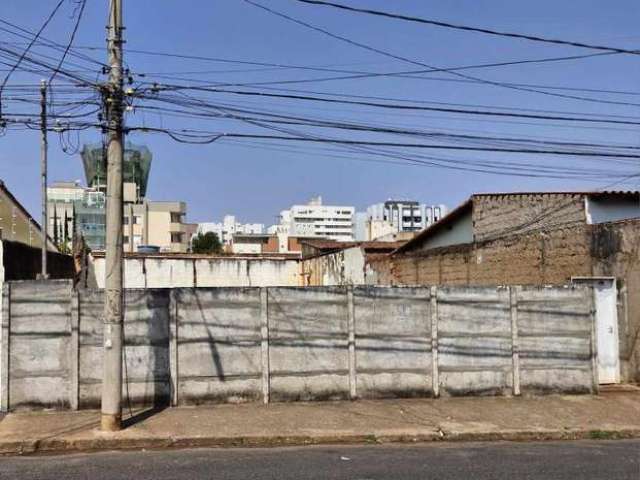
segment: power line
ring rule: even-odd
[[[369,102],[350,100],[341,100],[305,95],[277,94],[262,92],[255,92],[190,86],[168,85],[164,87],[160,86],[154,87],[171,91],[186,90],[190,90],[217,93],[228,93],[247,96],[266,97],[301,100],[328,103],[346,104],[389,109],[423,111],[432,111],[461,114],[485,116],[494,116],[523,118],[545,120],[554,120],[576,122],[620,124],[631,125],[640,125],[640,121],[590,118],[585,117],[545,115],[490,111],[488,110],[477,110],[454,108],[420,106],[412,105],[390,104],[375,102]]]
[[[51,75],[48,82],[49,84],[52,82],[62,66],[73,43],[79,27],[82,17],[84,11],[86,6],[86,0],[81,0],[80,6],[77,15],[76,22],[73,29],[68,42],[65,48],[62,56],[56,68]]]
[[[321,0],[295,0],[302,3],[326,6],[332,7],[348,11],[384,17],[447,28],[452,29],[481,33],[496,36],[513,38],[558,45],[563,45],[617,53],[638,55],[640,51],[614,47],[591,44],[574,41],[547,38],[539,36],[493,30],[485,28],[462,25],[422,18],[369,9],[359,8],[327,1]]]
[[[48,25],[54,17],[65,0],[59,0],[53,10],[46,19],[32,40],[19,57],[15,64],[7,74],[4,79],[0,87],[0,121],[2,117],[2,99],[1,99],[3,90],[12,74],[16,70],[40,35]]]
[[[583,97],[579,96],[549,92],[530,88],[518,87],[502,82],[494,81],[445,69],[443,69],[399,55],[351,39],[341,35],[336,34],[325,29],[311,24],[265,6],[252,0],[242,0],[246,3],[266,11],[271,14],[282,18],[353,46],[391,58],[408,63],[442,71],[461,78],[473,80],[489,85],[520,91],[539,94],[556,97],[590,102],[631,106],[640,106],[640,104],[636,104]]]
[[[632,145],[615,145],[596,143],[554,141],[522,138],[452,134],[447,132],[412,130],[383,126],[374,126],[357,123],[350,123],[311,119],[297,116],[258,112],[235,108],[223,107],[219,104],[215,105],[203,105],[216,110],[233,111],[245,114],[262,115],[279,119],[280,120],[268,120],[255,118],[243,117],[225,113],[208,113],[204,112],[196,113],[187,111],[147,106],[136,107],[146,110],[156,110],[172,114],[176,114],[192,118],[213,118],[217,119],[224,118],[258,120],[276,123],[291,124],[342,129],[365,132],[384,133],[426,137],[434,139],[444,138],[449,140],[491,142],[495,144],[509,143],[523,144],[527,145],[534,144],[546,146],[567,147],[583,147],[628,150],[640,150],[640,147]],[[166,99],[168,102],[188,107],[190,105],[174,100]]]
[[[211,139],[208,143],[212,143],[222,137],[237,138],[266,139],[292,141],[330,143],[341,145],[356,145],[429,149],[481,151],[504,153],[541,154],[547,155],[601,157],[621,158],[640,159],[640,155],[608,152],[610,153],[574,151],[530,149],[504,149],[476,147],[414,143],[392,142],[385,142],[358,140],[336,139],[315,139],[277,135],[271,135],[240,133],[211,133],[207,135]],[[152,127],[128,127],[126,131],[159,131],[163,133],[168,133],[163,129],[159,129]]]

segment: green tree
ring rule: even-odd
[[[203,233],[199,232],[191,241],[192,253],[213,254],[223,254],[223,247],[216,233],[212,232]]]

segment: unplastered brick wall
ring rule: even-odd
[[[397,255],[390,258],[393,284],[404,285],[437,284],[448,285],[534,284],[563,284],[570,280],[572,276],[591,276],[590,237],[590,227],[583,225],[570,227],[549,229],[545,231],[514,235],[489,241],[450,247],[437,248],[422,253]]]
[[[473,200],[473,222],[474,240],[477,242],[491,239],[495,237],[521,233],[542,228],[552,228],[575,225],[579,223],[586,223],[586,217],[584,203],[584,195],[580,194],[506,194],[502,195],[474,195]]]

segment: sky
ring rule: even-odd
[[[367,151],[304,143],[294,145],[223,139],[206,145],[181,144],[162,134],[137,131],[127,137],[132,143],[148,145],[154,155],[147,196],[153,200],[185,200],[190,222],[219,221],[224,214],[235,214],[241,222],[274,223],[279,211],[321,194],[326,204],[353,205],[359,210],[392,197],[455,207],[472,193],[497,191],[590,190],[607,186],[607,179],[583,180],[503,176],[441,168],[381,162]],[[411,70],[418,67],[340,41],[268,13],[241,0],[124,0],[125,61],[136,81],[195,83],[154,76],[165,75],[217,83],[273,82],[335,76],[330,73],[288,68],[267,69],[250,65],[130,53],[130,49],[247,61],[375,72]],[[640,50],[640,3],[633,0],[564,2],[541,0],[535,2],[462,0],[430,1],[338,0],[342,3],[455,23]],[[502,38],[380,18],[285,0],[256,0],[266,6],[348,38],[418,62],[445,67],[592,53],[586,49]],[[435,131],[590,142],[639,146],[639,127],[595,125],[585,128],[572,123],[522,121],[427,112],[386,110],[353,106],[213,94],[206,97],[228,107],[309,117]],[[639,96],[576,92],[588,97],[639,104],[633,105],[605,104],[538,94],[490,85],[447,81],[452,75],[439,72],[428,79],[387,77],[273,85],[302,90],[406,99],[416,102],[436,102],[633,117],[640,121]],[[467,71],[493,82],[527,83],[580,88],[617,90],[640,93],[640,56],[611,55],[577,60],[499,67]],[[37,216],[40,199],[40,148],[38,131],[10,130],[0,138],[0,177],[27,209]],[[128,126],[271,134],[275,132],[232,119],[187,119],[146,109],[134,103],[126,121]],[[420,152],[444,158],[533,162],[582,168],[616,168],[605,159],[457,151]],[[83,52],[99,60],[107,59],[104,44],[108,0],[88,0],[74,45],[97,47]],[[1,0],[0,18],[35,32],[58,0]],[[55,135],[50,136],[49,181],[84,179],[79,155],[64,153]],[[69,0],[43,33],[49,39],[66,44],[74,23],[74,2]],[[31,83],[36,93],[39,76],[18,73],[7,83]],[[79,144],[100,141],[100,133],[90,128],[73,140]],[[355,138],[354,133],[313,130],[334,138]],[[357,135],[358,139],[386,141],[392,137],[371,133]],[[17,40],[0,31],[0,44]],[[638,189],[637,181],[616,187]],[[89,76],[104,80],[97,70]],[[411,141],[395,135],[394,141]]]

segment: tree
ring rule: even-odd
[[[212,232],[204,233],[200,232],[191,241],[192,253],[217,254],[223,254],[223,247],[216,233]]]

